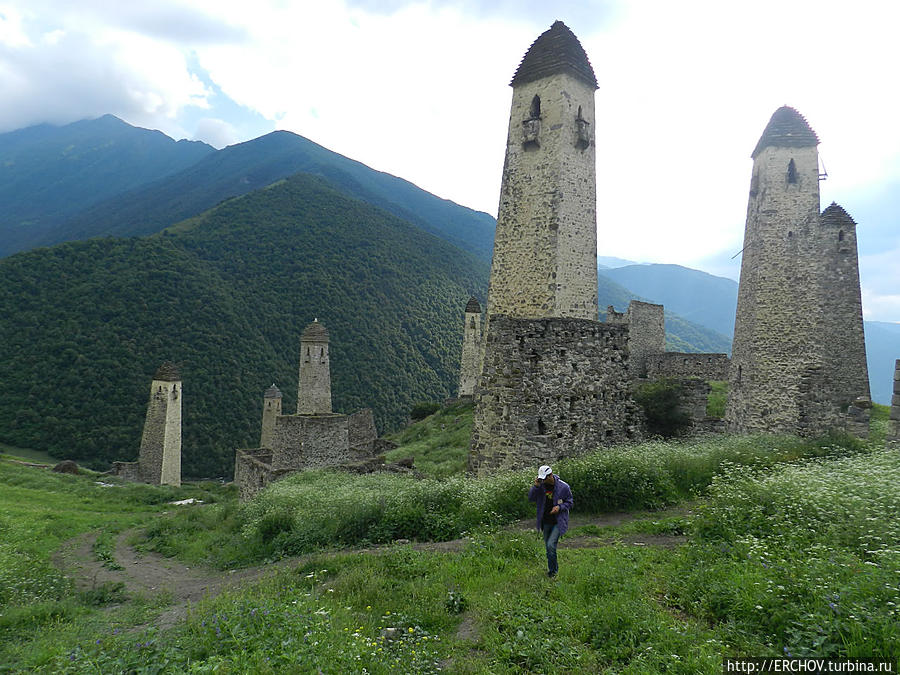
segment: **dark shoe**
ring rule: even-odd
[[[550,572],[548,571],[547,575],[549,578],[553,578],[556,577],[557,572]]]

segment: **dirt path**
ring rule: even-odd
[[[75,582],[77,590],[86,591],[99,588],[106,584],[122,584],[127,594],[149,597],[164,595],[173,602],[154,623],[159,629],[170,627],[185,617],[189,606],[208,596],[213,597],[224,591],[258,580],[280,568],[299,564],[310,557],[285,558],[274,563],[231,571],[222,571],[204,567],[191,567],[153,552],[139,552],[127,543],[135,530],[127,530],[117,535],[114,551],[115,563],[122,569],[112,569],[96,558],[93,548],[97,532],[84,533],[66,542],[52,557],[53,564]],[[617,541],[623,544],[674,547],[686,541],[686,537],[670,535],[630,534],[618,536],[615,541],[595,536],[564,537],[560,542],[560,548],[594,548],[611,545]],[[612,527],[648,515],[643,513],[615,513],[572,519],[572,527],[591,525],[603,528]],[[415,550],[435,552],[454,552],[462,550],[468,541],[464,538],[445,542],[397,542],[410,545]],[[510,525],[509,529],[526,531],[535,528],[532,520],[524,520]],[[355,549],[359,552],[376,553],[386,551],[388,547]],[[673,515],[674,511],[666,511],[665,515]],[[651,514],[658,517],[664,514]]]

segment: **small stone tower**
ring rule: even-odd
[[[663,305],[631,300],[625,313],[617,312],[613,306],[608,306],[606,318],[607,323],[629,326],[629,352],[628,367],[632,377],[646,378],[648,373],[648,358],[666,353],[665,345],[666,339],[664,309]]]
[[[332,410],[329,353],[329,335],[324,326],[316,319],[305,328],[300,339],[300,357],[297,414],[306,415],[331,414]]]
[[[142,438],[138,462],[138,468],[141,479],[152,484],[181,485],[182,382],[177,368],[172,362],[164,362],[157,371],[151,384],[150,396]]]
[[[823,253],[825,257],[824,296],[824,317],[828,336],[824,344],[828,350],[835,403],[842,409],[858,399],[870,397],[858,262],[856,223],[840,205],[833,203],[822,212],[820,219],[820,234]]]
[[[276,417],[282,415],[282,394],[274,383],[264,392],[263,412],[261,429],[260,448],[267,448],[271,447],[272,434],[274,430]]]
[[[481,307],[478,301],[473,297],[468,302],[465,308],[465,317],[458,393],[458,397],[472,396],[481,370],[481,351],[482,347],[481,332]]]
[[[734,336],[726,423],[730,431],[741,433],[757,432],[817,434],[837,424],[827,350],[824,345],[826,326],[823,297],[825,261],[819,218],[819,169],[817,147],[819,139],[798,111],[786,106],[778,109],[772,116],[754,150]]]
[[[558,317],[598,320],[596,258],[596,194],[594,128],[594,92],[599,86],[586,54],[574,33],[558,20],[529,47],[511,82],[513,94],[487,305],[488,323],[493,314],[525,319]]]

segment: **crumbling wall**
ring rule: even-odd
[[[252,498],[268,485],[272,476],[272,454],[270,450],[263,448],[258,449],[236,449],[234,476],[234,482],[238,486],[240,499],[245,501]]]
[[[601,446],[640,438],[641,414],[631,395],[628,371],[628,331],[626,327],[579,319],[515,319],[503,316],[492,316],[486,341],[483,370],[475,395],[474,422],[468,467],[471,472],[482,475],[496,470],[535,466],[596,449]]]
[[[724,381],[728,379],[730,360],[726,354],[706,353],[689,353],[665,352],[665,353],[650,355],[646,358],[647,378],[653,380],[665,378],[697,378],[709,381]]]

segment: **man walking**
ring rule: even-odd
[[[549,577],[554,578],[558,572],[557,555],[557,544],[559,539],[566,531],[568,527],[568,515],[574,503],[570,486],[553,473],[551,467],[547,465],[542,465],[528,495],[528,499],[537,504],[537,529],[542,532],[545,543]]]

